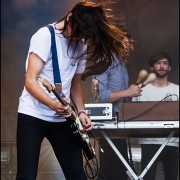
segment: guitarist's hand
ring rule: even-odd
[[[87,115],[88,114],[82,113],[79,114],[79,119],[80,119],[85,131],[88,132],[86,131],[91,131],[93,128],[93,126],[90,119]]]
[[[60,103],[60,102],[53,100],[51,100],[51,103],[50,108],[60,115],[66,117],[70,117],[71,115],[71,110],[72,110],[70,106],[69,105],[65,106]]]

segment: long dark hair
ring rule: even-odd
[[[123,40],[126,36],[126,32],[115,24],[110,22],[110,18],[113,19],[113,16],[107,14],[107,10],[106,8],[107,3],[102,2],[98,3],[84,1],[78,3],[74,6],[70,12],[72,15],[67,23],[67,15],[62,19],[65,23],[62,32],[66,30],[67,24],[69,23],[72,29],[72,33],[69,39],[69,48],[74,39],[84,39],[88,46],[87,50],[82,54],[75,59],[79,59],[85,55],[88,57],[86,58],[90,65],[85,69],[90,73],[86,76],[103,73],[111,64],[115,56],[120,60],[124,62],[126,61],[126,58],[120,58],[125,57],[129,54],[129,51],[132,47],[131,42],[126,45],[126,49],[123,44]],[[81,41],[76,41],[76,46],[74,46],[74,51],[76,51],[78,45]]]

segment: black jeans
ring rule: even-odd
[[[86,180],[86,178],[83,167],[83,163],[82,152],[81,148],[75,138],[69,125],[69,123],[65,122],[55,123],[57,122],[47,122],[31,116],[18,113],[17,138],[17,175],[16,180],[35,180],[37,175],[38,164],[41,144],[45,136],[49,141],[52,147],[58,161],[60,165],[67,180]]]
[[[179,158],[178,151],[178,147],[166,146],[160,154],[156,160],[145,175],[143,179],[146,180],[155,180],[157,165],[159,161],[162,161],[163,166],[164,170],[164,174],[165,180],[177,180],[178,172],[178,156]],[[142,146],[141,144],[142,150],[142,164],[141,168],[143,172],[144,169],[160,147],[160,145],[148,144],[143,144]]]

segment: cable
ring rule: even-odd
[[[83,155],[85,160],[84,164],[84,168],[86,175],[88,179],[92,179],[94,180],[94,179],[98,174],[99,170],[99,166],[98,161],[96,155],[95,156],[93,159],[89,160],[83,152]],[[96,140],[95,136],[92,132],[90,133],[93,137],[94,141],[94,150],[96,145]]]
[[[126,103],[123,103],[122,110],[123,108],[122,114],[124,123],[125,121],[129,121],[139,117],[152,110],[158,105],[162,102],[164,102],[165,99],[171,96],[172,98],[172,96],[176,96],[177,98],[179,97],[175,94],[171,94],[167,96],[166,97],[159,101],[154,105],[143,112],[139,114],[128,119],[124,119],[124,104]]]
[[[85,156],[86,162],[86,164],[84,166],[85,172],[88,179],[93,179],[94,180],[94,179],[98,174],[99,170],[99,166],[97,161],[97,157],[95,155],[94,159],[90,160],[88,160]]]
[[[130,140],[128,136],[127,138],[128,144],[129,158],[129,164],[135,173],[136,175],[137,173],[137,172],[134,166],[132,158],[132,153],[131,149]]]
[[[130,139],[127,135],[127,142],[129,143],[127,143],[129,154],[129,164],[130,166],[136,174],[137,174],[136,170],[134,166],[132,158],[132,154],[130,142]],[[122,117],[124,124],[124,129],[126,130],[125,126],[124,113],[124,103],[125,103],[124,101],[121,111],[122,109],[122,116],[124,117]],[[125,133],[126,135],[126,132]]]

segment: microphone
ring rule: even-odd
[[[146,70],[143,70],[139,71],[139,72],[137,80],[135,84],[138,85],[142,83],[148,76],[148,72]]]
[[[94,79],[92,79],[92,90],[93,98],[93,102],[99,102],[99,93],[98,80]]]
[[[151,82],[156,78],[156,74],[154,73],[150,73],[145,81],[141,84],[141,88],[142,88],[147,85],[147,84]]]

